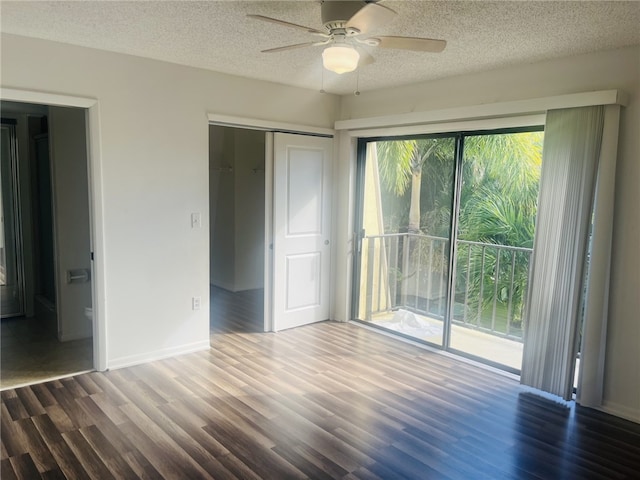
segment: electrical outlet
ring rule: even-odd
[[[196,311],[201,309],[201,297],[197,296],[198,297],[192,297],[192,310]]]
[[[201,213],[197,212],[191,214],[191,227],[194,228],[201,228],[202,224]]]

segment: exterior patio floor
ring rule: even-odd
[[[518,370],[521,370],[523,343],[486,333],[482,331],[464,327],[452,324],[450,347],[457,350]],[[371,323],[437,345],[442,345],[442,321],[403,310],[376,314],[372,316]]]

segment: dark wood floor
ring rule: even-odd
[[[355,325],[326,322],[272,334],[239,329],[240,315],[230,330],[218,323],[212,330],[210,350],[110,372],[85,374],[57,381],[2,392],[1,431],[1,480],[17,478],[165,478],[188,479],[204,478],[423,479],[640,479],[640,426],[598,412],[559,404],[526,391],[510,378],[403,343]]]

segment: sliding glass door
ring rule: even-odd
[[[516,371],[521,368],[523,316],[534,231],[543,135],[540,131],[511,131],[360,140],[359,150],[359,232],[354,287],[354,318],[424,342],[480,359]]]
[[[451,249],[451,207],[453,199],[456,150],[457,138],[450,136],[437,136],[405,139],[383,140],[362,144],[364,159],[361,186],[362,224],[363,234],[359,267],[360,278],[356,317],[388,329],[435,344],[442,344],[444,337],[444,321],[448,307],[447,298]]]

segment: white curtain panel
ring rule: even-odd
[[[604,119],[604,106],[595,106],[548,111],[546,123],[538,209],[527,308],[521,383],[563,397],[566,401],[572,397],[574,372],[579,328],[582,312],[586,256],[592,217],[594,193],[601,147]]]

